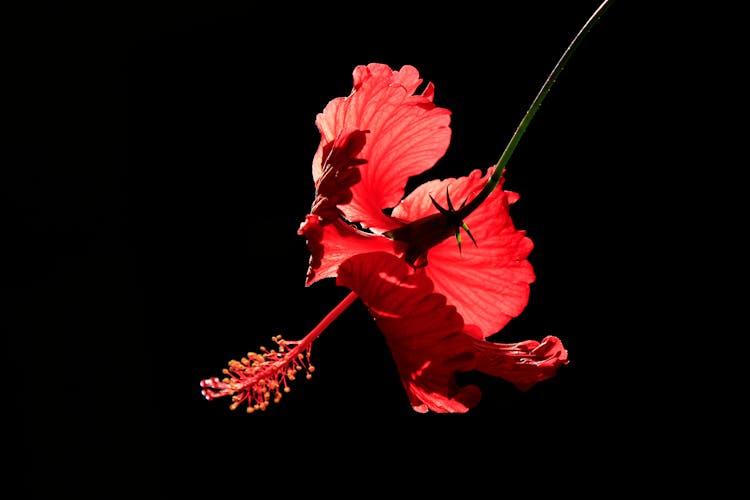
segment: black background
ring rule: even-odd
[[[65,23],[48,20],[36,27],[53,36],[19,38],[37,56],[22,59],[21,86],[32,95],[18,129],[34,133],[8,198],[14,211],[10,229],[19,230],[12,261],[30,263],[10,269],[11,307],[21,320],[10,340],[16,376],[22,379],[25,450],[32,458],[26,471],[46,470],[57,487],[82,488],[94,478],[122,488],[186,491],[211,483],[275,482],[321,462],[330,465],[320,484],[334,492],[339,468],[348,466],[367,479],[409,477],[411,468],[429,462],[436,477],[465,460],[473,464],[522,456],[521,463],[562,467],[571,450],[584,459],[567,479],[584,482],[592,471],[619,474],[605,465],[630,450],[655,458],[673,438],[671,407],[699,391],[694,374],[678,380],[671,355],[679,350],[671,304],[663,298],[679,285],[683,263],[675,258],[675,241],[684,223],[673,216],[685,208],[665,200],[665,188],[681,192],[680,167],[653,105],[664,100],[675,42],[633,3],[616,2],[587,37],[552,90],[507,167],[506,187],[521,195],[511,214],[536,244],[530,259],[537,274],[527,309],[493,340],[507,342],[558,335],[569,350],[571,363],[525,394],[503,381],[476,374],[461,375],[461,382],[478,384],[484,392],[480,405],[465,415],[419,415],[410,408],[384,340],[360,303],[355,303],[316,341],[312,353],[317,370],[312,380],[295,382],[289,395],[263,413],[231,412],[225,399],[208,402],[200,394],[199,380],[220,374],[227,361],[269,343],[272,335],[301,339],[348,292],[329,281],[303,286],[309,252],[296,230],[313,200],[311,160],[320,139],[313,120],[331,98],[349,94],[353,67],[371,62],[415,66],[436,88],[435,103],[452,111],[451,148],[432,170],[411,180],[406,192],[428,179],[461,176],[495,162],[550,70],[599,2],[505,3],[490,10],[392,6],[367,9],[228,8],[65,13]],[[382,453],[381,465],[353,466]],[[636,477],[657,474],[649,467]]]

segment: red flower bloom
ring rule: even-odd
[[[491,180],[495,167],[489,167],[484,175],[477,169],[464,178],[428,181],[403,198],[407,179],[428,169],[444,154],[450,139],[450,112],[433,104],[434,86],[429,83],[421,94],[414,94],[422,82],[415,68],[406,65],[396,72],[381,63],[354,68],[354,88],[349,97],[333,99],[315,119],[322,138],[312,163],[316,194],[311,210],[297,231],[306,237],[311,255],[306,285],[334,276],[338,283],[353,292],[302,341],[290,342],[274,336],[279,349],[249,354],[240,361],[231,361],[225,379],[211,378],[201,382],[207,399],[231,394],[234,407],[247,400],[248,410],[265,409],[271,400],[277,401],[297,372],[304,369],[311,375],[310,350],[313,341],[335,317],[358,297],[368,306],[390,347],[413,408],[420,412],[464,412],[478,403],[481,391],[475,386],[457,387],[456,372],[476,370],[506,379],[523,390],[555,374],[558,367],[567,363],[567,352],[556,337],[504,345],[485,341],[525,308],[534,272],[527,258],[533,247],[531,240],[513,225],[508,208],[519,196],[502,189],[502,178]],[[462,229],[475,245],[461,245]],[[452,200],[463,201],[457,210]]]
[[[249,354],[240,361],[230,361],[223,380],[215,377],[201,381],[205,398],[232,396],[232,409],[247,400],[249,410],[264,409],[289,389],[288,383],[304,368],[311,377],[310,350],[313,342],[328,325],[358,297],[367,305],[388,343],[413,408],[420,412],[464,412],[478,403],[482,393],[476,386],[458,387],[457,372],[475,370],[508,380],[523,391],[554,375],[559,367],[568,363],[568,354],[557,337],[506,344],[493,343],[486,340],[522,311],[528,302],[529,286],[535,277],[527,258],[533,246],[530,240],[513,225],[508,208],[519,196],[502,189],[504,167],[540,105],[581,40],[606,9],[610,0],[604,0],[573,40],[538,93],[496,165],[488,168],[484,178],[478,169],[466,177],[427,182],[403,199],[407,179],[428,169],[444,154],[450,138],[449,111],[433,105],[434,87],[429,83],[421,94],[414,94],[422,82],[415,68],[404,65],[398,72],[381,63],[355,67],[353,89],[349,97],[332,99],[316,120],[322,138],[312,164],[316,194],[311,210],[297,231],[306,237],[311,254],[306,285],[334,275],[338,284],[353,291],[302,340],[289,342],[276,335],[273,339],[279,348]],[[475,245],[461,249],[462,229]],[[456,210],[450,198],[463,201]],[[450,240],[452,235],[458,240],[458,250]]]
[[[337,283],[353,290],[369,308],[387,340],[415,411],[464,412],[478,403],[481,391],[475,387],[456,387],[455,372],[477,370],[509,380],[524,390],[555,373],[560,365],[567,363],[567,352],[556,337],[513,344],[498,344],[484,341],[522,311],[528,302],[529,286],[535,277],[527,258],[533,246],[531,240],[513,226],[508,207],[519,198],[517,194],[496,189],[465,213],[461,209],[485,187],[495,167],[490,167],[484,177],[478,169],[465,178],[428,181],[403,199],[407,179],[429,168],[444,154],[450,138],[449,111],[433,105],[434,88],[431,82],[420,96],[413,93],[422,82],[415,68],[406,65],[397,72],[380,63],[355,68],[353,90],[349,97],[332,100],[316,120],[322,138],[313,161],[313,176],[317,189],[312,211],[298,231],[307,237],[311,254],[307,285],[326,277],[338,276]],[[476,245],[457,248],[451,237],[464,228]],[[451,200],[463,200],[462,208],[455,210]],[[392,208],[390,217],[383,212]]]

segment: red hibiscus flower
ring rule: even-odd
[[[315,338],[358,297],[365,303],[386,338],[413,409],[419,412],[465,412],[479,402],[481,391],[475,386],[458,387],[456,373],[475,370],[510,381],[523,391],[556,374],[557,368],[568,363],[568,354],[557,337],[504,344],[486,340],[525,308],[535,275],[527,258],[533,246],[523,231],[515,229],[508,210],[519,196],[502,188],[504,167],[540,105],[581,40],[608,7],[609,0],[604,0],[568,46],[517,128],[497,164],[483,172],[474,169],[467,177],[426,182],[404,198],[407,179],[432,167],[448,148],[450,112],[433,104],[434,86],[429,83],[420,94],[415,93],[422,83],[416,68],[407,65],[396,71],[381,63],[355,67],[353,90],[349,96],[331,100],[315,121],[322,137],[311,166],[316,192],[312,208],[297,232],[306,237],[311,255],[306,285],[331,277],[352,292],[300,341],[286,341],[279,336],[272,338],[278,347],[231,361],[222,380],[215,376],[200,382],[207,400],[231,395],[233,409],[246,401],[248,412],[267,408],[271,401],[279,401],[301,369],[311,376],[310,349]],[[461,245],[464,232],[474,245]]]
[[[310,212],[300,226],[299,234],[306,237],[311,255],[306,285],[331,277],[353,292],[302,341],[289,342],[275,336],[279,348],[255,353],[229,364],[225,379],[211,378],[202,382],[207,399],[232,394],[232,408],[247,400],[249,410],[265,409],[271,400],[277,401],[300,370],[314,371],[309,359],[312,342],[342,310],[359,296],[374,316],[389,345],[413,408],[420,412],[464,412],[478,403],[481,394],[477,386],[457,387],[456,372],[476,370],[503,378],[524,390],[555,374],[558,367],[567,363],[567,352],[556,337],[504,345],[485,341],[525,308],[535,273],[527,259],[534,245],[524,232],[515,228],[508,209],[518,196],[502,189],[502,177],[493,176],[496,166],[471,172],[467,177],[426,182],[404,198],[407,179],[428,169],[446,152],[450,138],[450,112],[433,104],[434,86],[429,83],[421,94],[414,94],[422,82],[416,69],[407,65],[396,71],[381,63],[355,67],[353,92],[347,97],[332,100],[315,120],[322,137],[311,168],[317,192]],[[462,234],[469,235],[473,245],[461,245]],[[458,209],[453,206],[454,199],[462,202]]]

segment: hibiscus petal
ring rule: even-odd
[[[339,265],[347,259],[356,254],[378,251],[393,252],[393,242],[383,237],[360,231],[346,224],[339,219],[331,223],[325,223],[318,215],[307,215],[305,219],[298,230],[298,234],[303,235],[307,240],[310,257],[306,281],[307,286],[322,279],[336,276]]]
[[[552,336],[547,336],[540,342],[530,340],[511,344],[505,344],[477,341],[475,351],[477,362],[476,370],[499,377],[513,383],[521,390],[528,390],[538,382],[555,376],[559,367],[568,364],[568,353],[559,338]]]
[[[321,134],[321,140],[313,161],[313,178],[316,183],[323,174],[328,146],[342,135],[358,131],[365,132],[366,143],[357,156],[368,162],[358,166],[362,179],[351,188],[351,202],[339,206],[348,220],[359,223],[378,232],[394,228],[394,222],[381,211],[396,205],[402,199],[408,178],[429,169],[444,155],[450,140],[450,111],[433,104],[434,88],[430,82],[421,95],[413,95],[422,82],[415,67],[405,66],[396,72],[384,64],[373,63],[366,66],[357,66],[353,72],[354,88],[349,97],[332,99],[316,118],[316,124]],[[342,194],[341,199],[350,198]]]
[[[465,412],[479,402],[482,393],[476,386],[458,387],[455,376],[457,371],[467,371],[473,369],[475,362],[472,352],[476,339],[462,332],[464,324],[454,307],[446,305],[444,296],[434,293],[432,283],[423,272],[415,271],[401,259],[386,253],[379,252],[355,256],[343,263],[339,270],[337,283],[354,291],[368,307],[390,348],[403,384],[415,411]]]
[[[383,252],[357,255],[344,262],[339,269],[337,283],[354,291],[367,306],[385,337],[394,358],[397,368],[413,409],[418,412],[465,412],[477,405],[481,398],[481,390],[473,385],[458,387],[455,373],[476,370],[509,381],[522,390],[528,390],[538,382],[554,376],[559,367],[568,363],[568,352],[557,337],[549,336],[540,342],[532,340],[505,344],[486,341],[476,325],[466,325],[454,306],[447,304],[444,296],[436,293],[431,281],[423,270],[415,270],[401,259]]]
[[[501,184],[490,195],[465,221],[477,243],[476,248],[469,238],[465,238],[460,252],[456,240],[450,237],[431,249],[428,254],[426,272],[433,282],[436,292],[446,296],[449,304],[455,306],[467,324],[475,324],[481,329],[485,337],[492,335],[504,327],[510,319],[519,315],[527,305],[531,283],[536,279],[533,269],[527,258],[533,248],[533,243],[522,231],[515,228],[509,213],[509,206],[519,198],[516,193],[503,191]],[[490,167],[483,178],[480,170],[475,170],[467,177],[430,181],[418,187],[393,210],[392,217],[406,221],[413,221],[436,212],[430,198],[430,194],[443,208],[447,206],[446,187],[453,205],[457,208],[466,200],[477,194],[484,186],[495,167]]]

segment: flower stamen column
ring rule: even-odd
[[[326,315],[322,321],[300,341],[286,341],[279,335],[271,338],[277,344],[278,349],[269,350],[264,347],[260,348],[261,353],[250,352],[239,361],[231,360],[223,371],[227,377],[220,380],[217,376],[200,381],[203,396],[208,400],[226,396],[232,396],[231,410],[236,409],[243,401],[247,401],[247,412],[251,413],[257,410],[265,410],[271,402],[278,403],[283,394],[290,391],[289,382],[294,381],[299,370],[306,370],[306,378],[310,379],[315,368],[310,361],[312,343],[338,316],[356,300],[358,295],[351,291],[337,306]]]

